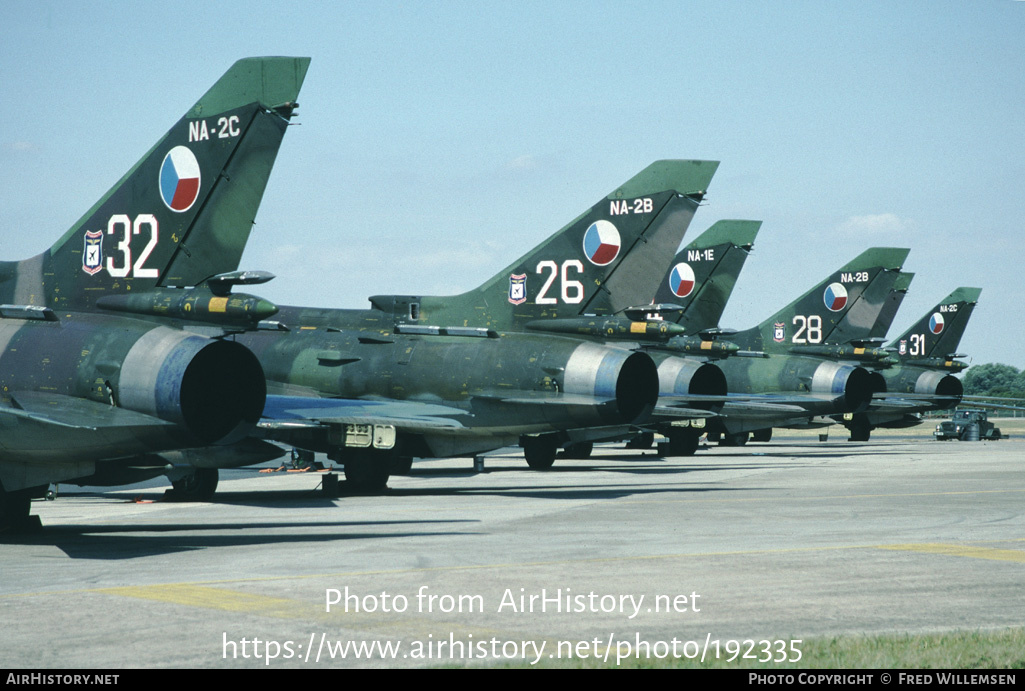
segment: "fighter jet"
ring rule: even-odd
[[[678,423],[676,453],[691,451],[702,431],[721,435],[727,443],[741,444],[747,441],[752,431],[761,431],[827,414],[859,411],[867,407],[879,385],[864,366],[834,361],[837,350],[850,351],[851,357],[866,357],[865,347],[849,343],[842,348],[829,345],[830,338],[850,312],[865,310],[861,319],[872,324],[909,250],[893,248],[872,248],[839,269],[795,301],[755,327],[732,335],[729,339],[740,347],[740,353],[719,363],[731,394],[763,394],[772,398],[743,400],[725,405],[719,410],[723,415],[708,424],[687,432],[687,426]],[[878,280],[884,282],[885,290],[872,289]],[[884,354],[877,350],[867,356],[880,357]]]
[[[223,337],[273,315],[277,307],[256,296],[232,292],[233,286],[266,280],[267,276],[234,272],[308,66],[308,58],[263,58],[238,61],[138,162],[48,250],[28,260],[0,262],[0,527],[30,526],[29,502],[55,482],[118,484],[165,472],[172,452],[187,463],[187,449],[243,439],[260,418],[266,391],[261,365],[250,350]],[[269,445],[251,443],[204,459],[206,465],[268,457]],[[179,329],[174,320],[208,324],[212,336]]]
[[[634,316],[645,319],[647,328],[657,327],[660,320],[680,328],[680,333],[662,341],[639,344],[659,365],[661,394],[686,394],[689,419],[699,420],[715,415],[710,411],[725,402],[726,384],[721,371],[712,363],[737,352],[740,348],[727,340],[732,332],[719,329],[718,322],[754,243],[762,221],[722,220],[715,223],[679,251],[669,265],[649,306]],[[671,420],[662,425],[648,424],[629,436],[627,448],[650,448],[656,432],[672,437],[671,421],[680,419],[681,408],[672,410]],[[568,458],[588,457],[591,447],[588,442],[578,442],[565,450]]]
[[[872,430],[877,427],[900,428],[920,424],[921,420],[917,413],[954,407],[963,397],[963,383],[953,375],[969,365],[956,359],[965,356],[955,352],[981,293],[979,288],[960,287],[931,309],[911,327],[886,347],[889,357],[878,365],[882,386],[877,388],[872,405],[863,412],[836,418],[851,431],[851,441],[868,441]]]
[[[266,373],[270,394],[262,427],[269,437],[340,460],[351,483],[369,489],[381,488],[391,472],[407,468],[412,457],[443,457],[476,453],[520,443],[529,466],[549,468],[560,446],[591,428],[620,427],[624,432],[651,412],[658,395],[658,373],[651,357],[635,348],[637,340],[665,340],[675,332],[665,322],[650,331],[645,323],[623,316],[626,310],[653,295],[662,272],[647,268],[652,261],[669,263],[718,165],[707,161],[658,161],[629,180],[554,235],[474,290],[452,297],[395,295],[371,297],[369,311],[283,307],[275,319],[278,330],[241,334],[236,338],[257,353]],[[631,333],[628,344],[602,343],[601,336]]]

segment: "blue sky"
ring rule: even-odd
[[[760,236],[721,323],[728,327],[751,327],[870,245],[911,247],[905,268],[917,276],[890,335],[896,336],[958,285],[982,287],[982,299],[960,348],[976,362],[1001,362],[1025,368],[1021,230],[1025,211],[1025,3],[1010,0],[890,2],[300,2],[83,3],[7,0],[0,29],[0,95],[8,118],[0,134],[0,258],[21,259],[43,251],[125,172],[237,58],[255,55],[307,55],[314,58],[300,98],[300,123],[287,134],[242,266],[279,275],[259,292],[277,303],[364,308],[369,294],[454,294],[478,285],[657,158],[697,158],[723,161],[687,237],[726,217],[764,220]]]

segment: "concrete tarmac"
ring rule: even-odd
[[[752,654],[792,660],[808,638],[847,634],[999,629],[1025,623],[1025,443],[1016,439],[982,443],[915,441],[897,438],[861,443],[793,438],[738,448],[707,448],[691,458],[659,460],[654,454],[603,446],[587,461],[558,460],[551,472],[533,472],[513,450],[488,457],[485,472],[473,473],[471,459],[417,462],[410,476],[391,478],[388,492],[375,496],[323,497],[320,474],[225,470],[214,504],[162,503],[159,488],[64,492],[54,501],[32,502],[45,528],[36,535],[3,537],[0,571],[1,666],[32,669],[173,667],[284,668],[424,666],[505,659],[515,662],[589,657]]]

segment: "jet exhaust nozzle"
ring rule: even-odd
[[[216,340],[163,327],[159,327],[148,332],[133,345],[122,365],[117,391],[118,403],[125,408],[152,415],[180,425],[201,444],[222,443],[239,439],[259,420],[266,397],[266,386],[263,371],[255,355],[247,348],[235,342]]]

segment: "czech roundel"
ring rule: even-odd
[[[674,295],[681,298],[687,297],[693,290],[695,283],[695,277],[692,268],[686,263],[677,263],[671,271],[669,278],[669,285]]]
[[[600,220],[590,225],[584,235],[583,246],[585,254],[590,262],[598,266],[605,266],[615,260],[618,255],[621,245],[621,240],[618,230],[610,221]]]
[[[159,176],[159,186],[162,199],[166,206],[173,211],[178,212],[188,211],[198,198],[201,178],[199,165],[193,153],[187,148],[183,146],[176,146],[168,152],[162,163]]]
[[[934,334],[938,335],[942,332],[945,324],[943,316],[938,311],[931,316],[929,324],[930,331]]]
[[[841,283],[835,282],[827,287],[824,293],[824,304],[829,310],[834,312],[842,310],[846,306],[848,299],[848,294],[846,289]]]

